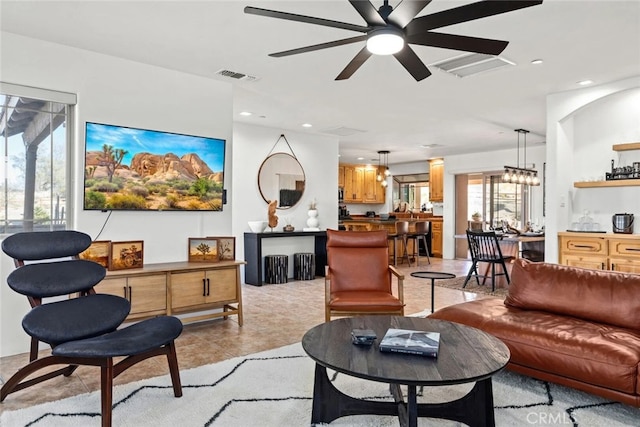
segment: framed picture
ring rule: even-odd
[[[217,239],[218,243],[218,254],[220,260],[235,260],[235,237],[210,237]]]
[[[143,268],[143,241],[128,241],[114,242],[112,241],[110,245],[109,270],[117,270],[137,268]]]
[[[110,247],[111,241],[106,240],[104,241],[96,241],[92,242],[89,248],[79,254],[80,259],[83,259],[93,261],[101,265],[106,268],[109,268],[110,251]]]
[[[219,260],[218,245],[218,239],[210,237],[206,237],[204,238],[189,238],[188,257],[188,262],[216,262]]]

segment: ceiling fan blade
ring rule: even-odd
[[[367,33],[370,29],[369,27],[353,24],[302,15],[270,10],[248,6],[243,9],[245,13],[281,19],[319,25],[323,26]]]
[[[358,42],[367,40],[367,35],[363,35],[350,38],[338,40],[333,41],[299,48],[269,54],[269,56],[274,57],[283,57],[303,53],[339,46]]]
[[[349,63],[343,70],[336,78],[335,80],[343,80],[347,79],[353,75],[363,64],[372,54],[369,51],[365,46]]]
[[[348,0],[351,4],[367,23],[370,26],[383,26],[387,25],[383,18],[380,15],[373,5],[371,4],[369,0]]]
[[[429,30],[491,16],[541,4],[543,0],[487,0],[470,4],[428,15],[416,18],[405,27],[405,34],[408,35],[423,33]]]
[[[398,4],[387,19],[392,23],[400,28],[403,28],[411,22],[420,11],[421,11],[433,0],[427,0],[411,1],[405,0]]]
[[[414,51],[407,45],[400,51],[394,54],[395,57],[404,67],[415,79],[416,81],[420,81],[430,76],[431,73],[424,63],[420,59]]]
[[[452,49],[494,55],[499,55],[507,46],[509,42],[507,41],[448,34],[433,32],[418,34],[407,37],[407,42],[420,45]]]

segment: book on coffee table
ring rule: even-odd
[[[382,339],[379,346],[382,352],[392,352],[414,354],[432,357],[437,357],[439,346],[440,333],[436,332],[418,331],[413,330],[397,329],[389,328]]]

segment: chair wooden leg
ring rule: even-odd
[[[38,339],[32,337],[31,339],[30,348],[30,357],[29,361],[32,362],[38,358],[39,340],[36,340]]]
[[[167,345],[168,349],[167,356],[174,393],[174,397],[182,397],[182,390],[180,377],[179,370],[175,348],[174,342],[173,341]]]
[[[113,386],[113,358],[107,358],[104,365],[101,368],[101,403],[102,427],[112,427],[112,404],[113,396],[112,392]]]

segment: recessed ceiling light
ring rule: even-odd
[[[357,160],[364,160],[364,157],[357,157]]]
[[[252,114],[251,112],[243,111],[239,113],[241,114],[239,115],[244,116],[251,116]]]
[[[592,80],[588,80],[588,79],[586,80],[578,81],[577,84],[583,86],[592,84],[593,82]]]
[[[302,127],[308,128],[312,127],[312,124],[307,123],[303,123],[305,124],[302,124]]]
[[[531,61],[531,64],[536,65],[542,64],[543,62],[543,60],[541,59],[535,59]]]
[[[421,144],[420,147],[423,148],[430,148],[434,145],[430,144]]]

